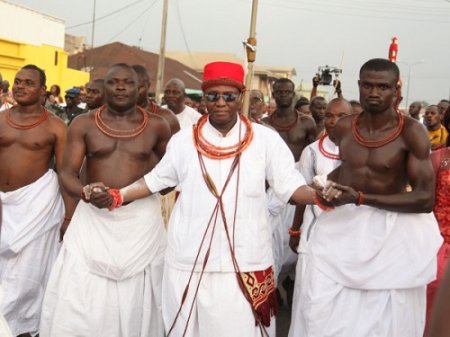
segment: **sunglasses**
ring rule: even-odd
[[[220,98],[223,98],[225,102],[234,102],[239,96],[239,94],[233,93],[227,93],[221,94],[214,92],[210,93],[208,93],[205,95],[206,101],[211,102],[215,102],[219,101]]]

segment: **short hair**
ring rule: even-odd
[[[124,63],[117,63],[113,65],[108,69],[106,76],[107,78],[109,75],[109,74],[113,68],[124,68],[129,70],[137,76],[137,74],[133,67],[128,64]]]
[[[361,107],[361,103],[359,101],[355,100],[350,100],[349,102],[352,107],[357,106]]]
[[[169,85],[170,84],[175,84],[179,86],[183,94],[186,95],[185,88],[185,84],[181,79],[177,78],[173,78],[168,81],[167,82],[165,86]]]
[[[302,106],[310,104],[309,99],[303,96],[301,97],[296,101],[295,106],[294,108],[297,109],[301,108]]]
[[[391,72],[395,75],[396,81],[398,81],[400,77],[400,71],[398,67],[394,62],[390,61],[387,59],[380,58],[376,58],[370,60],[363,64],[363,65],[360,69],[359,77],[360,76],[361,78],[362,73],[366,71],[386,71]]]
[[[426,110],[430,108],[436,108],[438,111],[439,114],[439,109],[438,105],[434,104],[432,104],[427,106],[426,106],[425,110],[426,108]]]
[[[287,78],[280,78],[276,80],[273,85],[273,89],[275,89],[275,87],[281,84],[288,83],[290,83],[292,86],[293,90],[295,90],[295,85],[293,81]]]
[[[348,113],[351,114],[353,113],[353,108],[350,102],[343,98],[338,97],[333,99],[328,103],[328,107],[329,106],[332,104],[340,102],[344,103],[345,106],[346,104],[348,111]]]
[[[101,85],[104,85],[104,79],[96,79],[90,82],[94,83],[99,84]]]
[[[143,78],[144,81],[149,82],[150,82],[150,75],[148,71],[145,67],[141,65],[136,64],[131,66],[137,74],[138,76]]]
[[[320,96],[316,96],[312,98],[310,102],[310,105],[315,105],[317,101],[322,100],[325,102],[326,102],[326,99],[324,97]]]
[[[38,72],[39,77],[40,85],[45,87],[46,85],[46,75],[44,70],[40,68],[33,64],[28,64],[21,68],[22,69],[33,70]]]

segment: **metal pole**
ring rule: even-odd
[[[93,15],[92,24],[91,41],[91,48],[94,48],[94,36],[95,28],[96,6],[96,0],[94,0],[93,5]]]
[[[408,111],[409,94],[410,86],[411,70],[411,65],[408,65],[408,78],[407,89],[405,105],[405,111]]]
[[[157,78],[155,94],[155,99],[158,104],[160,104],[160,97],[162,89],[163,81],[164,77],[165,57],[166,34],[167,28],[168,4],[168,0],[164,0],[163,8],[162,27],[161,31],[160,52],[158,66]]]
[[[255,35],[257,14],[258,0],[253,0],[252,9],[251,21],[250,28],[250,34],[245,44],[247,53],[247,58],[248,64],[247,69],[247,73],[245,81],[245,85],[247,90],[244,93],[243,111],[241,112],[247,117],[249,113],[250,97],[250,93],[253,75],[253,64],[256,58],[256,40]]]

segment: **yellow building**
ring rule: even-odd
[[[14,79],[15,73],[22,67],[28,64],[33,64],[45,70],[47,78],[47,88],[53,84],[57,84],[61,87],[62,92],[74,86],[84,85],[89,79],[89,73],[77,70],[67,68],[68,55],[64,50],[64,37],[65,25],[63,20],[44,14],[28,8],[0,0],[0,13],[2,13],[2,23],[0,26],[0,71],[4,80],[8,80],[12,84]]]

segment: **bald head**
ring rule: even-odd
[[[351,104],[350,103],[350,102],[343,98],[334,98],[328,103],[327,107],[327,111],[332,107],[336,106],[336,105],[340,106],[340,110],[347,115],[353,113],[353,109]]]
[[[169,108],[176,114],[181,113],[185,108],[184,99],[185,101],[185,85],[183,81],[177,78],[173,78],[168,81],[165,86],[164,93],[164,100]]]

